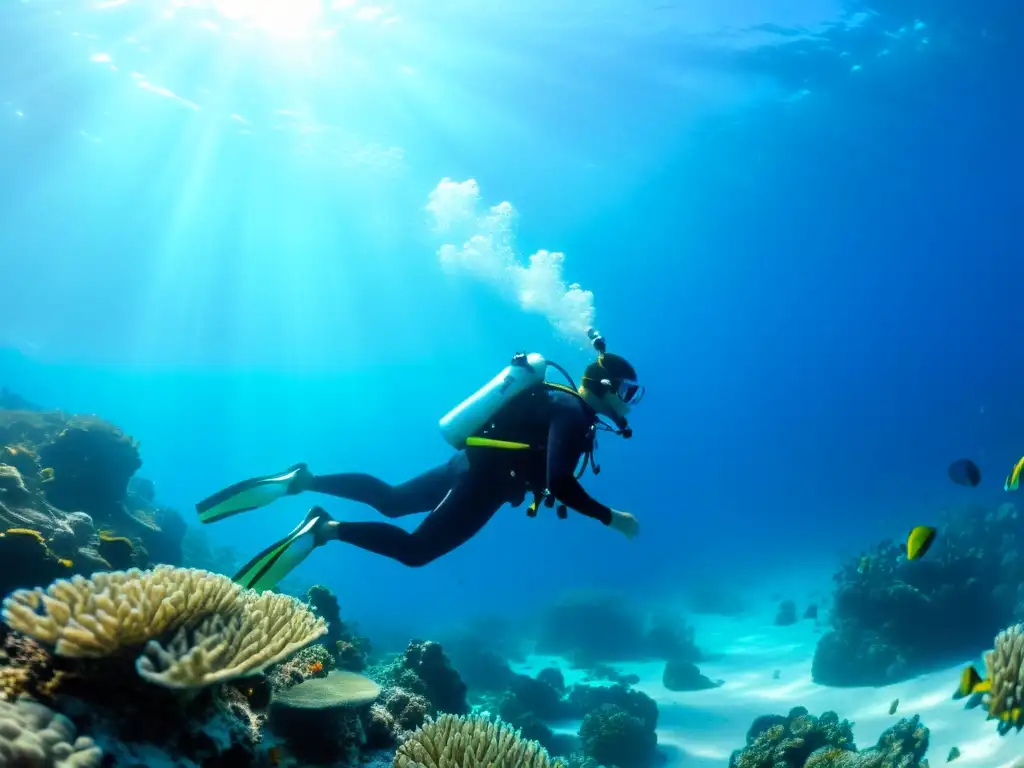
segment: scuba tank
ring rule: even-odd
[[[526,390],[546,383],[546,369],[551,366],[565,377],[569,386],[552,384],[548,385],[577,393],[576,384],[566,370],[555,362],[546,360],[541,354],[520,352],[513,357],[509,365],[479,390],[454,408],[440,420],[439,425],[443,437],[455,450],[462,450],[467,447],[467,441],[486,425],[505,404]],[[606,353],[606,341],[596,329],[590,328],[587,335],[599,357]],[[624,419],[616,419],[617,434],[628,438],[633,434]],[[500,447],[525,447],[510,443]]]
[[[485,426],[506,403],[529,388],[544,383],[548,362],[538,353],[517,353],[510,364],[489,382],[453,409],[440,420],[439,425],[444,439],[457,450],[466,448],[466,440]]]

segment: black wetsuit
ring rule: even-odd
[[[521,504],[528,492],[542,492],[546,487],[557,501],[608,526],[612,519],[612,510],[591,498],[579,483],[575,472],[581,458],[592,450],[597,415],[581,398],[567,391],[537,387],[511,400],[494,418],[483,436],[531,444],[533,451],[472,447],[456,454],[447,462],[395,487],[371,475],[352,473],[318,476],[313,479],[310,490],[368,504],[387,517],[396,518],[415,513],[430,513],[412,533],[389,523],[338,522],[335,536],[340,540],[393,559],[412,567],[423,566],[457,548],[478,533],[505,503]]]

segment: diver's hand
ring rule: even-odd
[[[639,524],[636,518],[629,513],[616,510],[612,510],[612,518],[610,527],[624,535],[628,539],[632,539],[639,533]]]

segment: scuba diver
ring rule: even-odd
[[[345,542],[413,567],[421,567],[458,548],[479,532],[505,503],[520,507],[529,492],[534,496],[526,514],[533,517],[541,506],[556,507],[559,517],[565,519],[567,507],[597,520],[631,539],[640,531],[633,515],[607,507],[590,497],[578,481],[588,465],[595,474],[601,470],[593,459],[598,429],[631,438],[627,416],[645,392],[632,365],[621,356],[607,353],[605,340],[593,329],[587,332],[599,356],[588,365],[578,388],[562,367],[536,354],[519,353],[499,375],[439,421],[443,437],[458,451],[449,461],[397,486],[361,472],[315,476],[303,462],[282,473],[240,482],[196,504],[201,523],[210,523],[266,505],[283,496],[311,491],[367,504],[389,519],[427,512],[427,517],[411,532],[387,522],[336,522],[321,506],[312,507],[302,522],[289,534],[257,555],[233,578],[243,586],[261,591],[272,588],[316,548],[331,541]],[[558,369],[571,386],[546,381],[546,368]]]

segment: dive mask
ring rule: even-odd
[[[630,406],[635,406],[642,400],[645,393],[645,387],[634,380],[625,379],[620,381],[617,386],[610,380],[604,379],[601,383],[617,396],[621,401]]]

